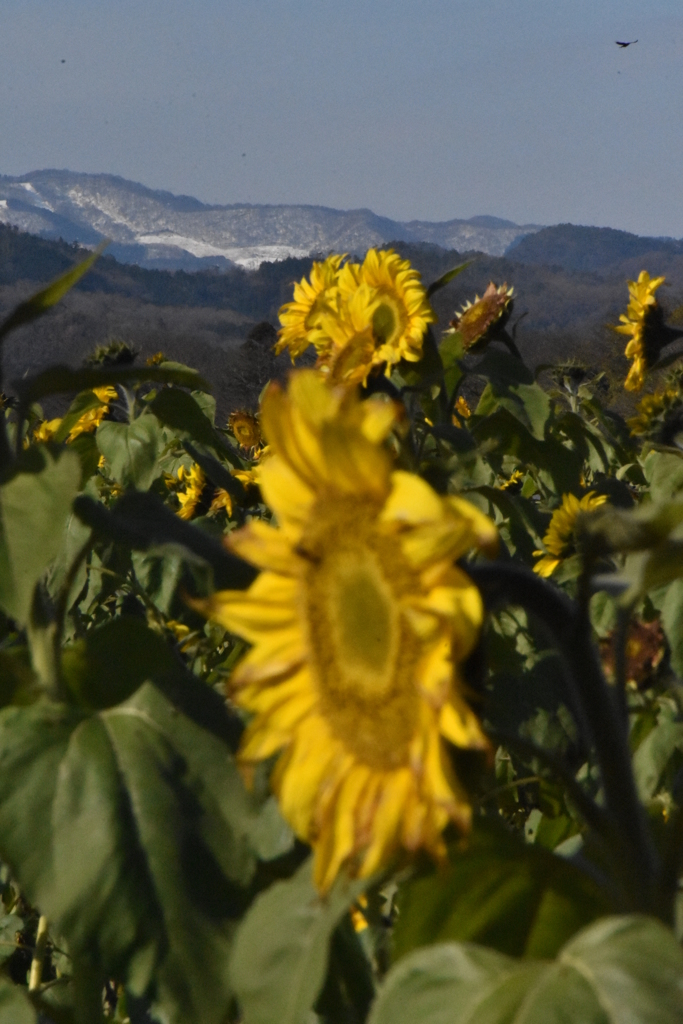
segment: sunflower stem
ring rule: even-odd
[[[633,910],[657,913],[655,892],[658,869],[658,861],[643,809],[638,800],[624,720],[613,689],[605,681],[593,643],[587,608],[580,608],[560,591],[525,568],[514,564],[468,565],[467,572],[482,591],[488,605],[511,604],[520,605],[540,619],[551,631],[563,660],[567,678],[585,714],[600,769],[605,795],[606,810],[614,823],[613,869],[623,878]]]

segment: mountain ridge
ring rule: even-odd
[[[372,246],[383,246],[393,241],[434,243],[445,249],[475,250],[501,256],[509,246],[526,234],[539,230],[541,225],[521,225],[488,215],[438,222],[415,220],[401,223],[364,208],[346,211],[312,204],[206,204],[192,197],[151,188],[115,175],[82,173],[63,170],[40,170],[20,176],[0,176],[0,221],[45,238],[58,238],[91,246],[107,236],[112,240],[109,252],[123,262],[134,263],[149,269],[202,269],[210,265],[223,269],[236,264],[252,270],[262,262],[335,250],[361,254]]]

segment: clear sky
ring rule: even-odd
[[[487,213],[522,223],[574,223],[616,227],[643,234],[683,236],[683,4],[678,0],[378,0],[0,0],[0,173],[15,175],[48,167],[115,174],[214,203],[310,203],[345,209],[366,207],[391,218],[441,220]],[[614,45],[616,40],[639,40],[625,50]]]

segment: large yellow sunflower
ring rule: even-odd
[[[543,539],[544,550],[535,551],[534,555],[541,558],[534,566],[534,572],[545,578],[550,577],[561,562],[575,552],[574,539],[576,523],[580,513],[592,511],[608,501],[605,495],[599,496],[592,492],[579,499],[574,494],[565,494],[559,507],[553,514],[547,531]]]
[[[282,306],[279,312],[281,327],[275,349],[277,355],[288,348],[293,361],[313,342],[312,333],[316,327],[320,311],[324,309],[329,299],[331,291],[336,285],[340,268],[344,255],[330,255],[324,262],[314,262],[310,274],[310,280],[304,279],[294,285],[294,300]]]
[[[104,386],[91,389],[101,404],[96,407],[86,410],[70,431],[66,441],[71,441],[82,434],[95,431],[109,411],[109,403],[118,397],[117,389],[109,384]]]
[[[316,372],[304,370],[292,376],[287,394],[272,384],[262,402],[261,423],[273,454],[258,470],[262,494],[277,518],[277,527],[256,519],[229,537],[230,548],[262,570],[248,591],[219,591],[198,607],[253,646],[235,670],[231,683],[234,700],[253,715],[238,755],[245,767],[281,752],[272,779],[283,813],[298,835],[314,847],[316,885],[325,892],[342,866],[363,877],[375,872],[400,846],[443,854],[442,830],[450,820],[466,830],[472,813],[467,798],[453,771],[443,740],[465,748],[487,748],[486,738],[465,699],[460,665],[476,644],[484,615],[479,591],[455,561],[472,548],[493,549],[498,537],[490,519],[461,498],[439,496],[415,474],[392,470],[392,459],[382,443],[395,419],[395,406],[378,398],[360,403],[353,390],[328,387]]]
[[[642,270],[636,282],[628,281],[629,301],[626,315],[620,314],[621,325],[614,328],[617,332],[627,335],[631,339],[626,346],[625,355],[633,361],[624,384],[625,390],[640,390],[644,383],[647,371],[658,356],[663,338],[658,338],[664,327],[661,310],[654,294],[666,279],[662,276],[651,280],[648,271]]]

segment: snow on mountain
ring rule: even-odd
[[[18,177],[0,176],[0,220],[37,235],[93,246],[105,237],[112,240],[108,251],[120,260],[150,268],[194,270],[210,265],[224,268],[236,264],[252,270],[262,262],[336,250],[361,255],[370,247],[395,241],[428,242],[463,252],[475,250],[499,256],[525,236],[541,229],[539,225],[522,225],[486,216],[443,222],[397,222],[365,210],[342,211],[316,206],[206,205],[191,197],[153,190],[116,176],[44,169]]]

